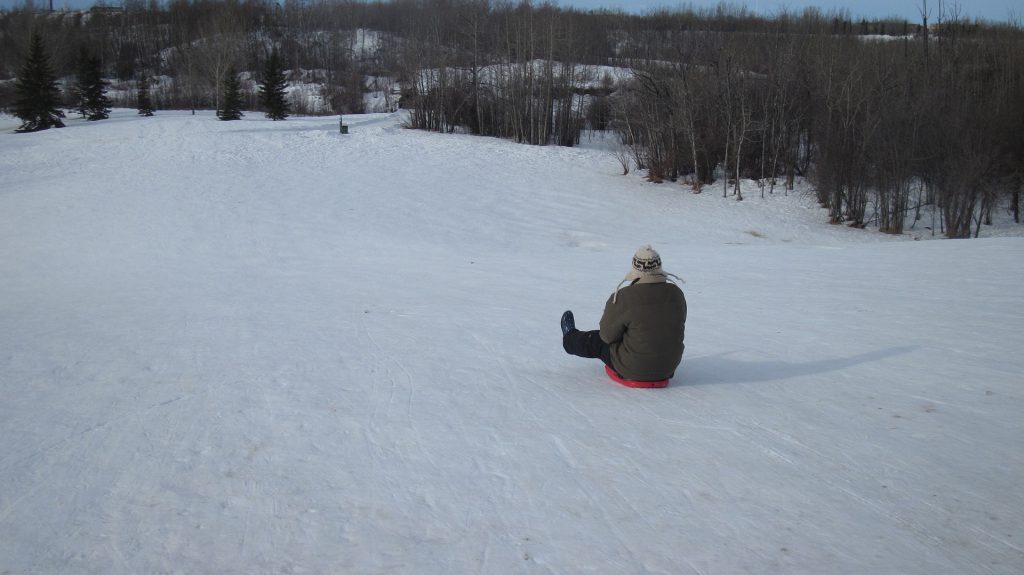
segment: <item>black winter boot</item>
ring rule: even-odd
[[[561,329],[563,333],[563,336],[575,330],[576,330],[574,319],[574,317],[571,311],[565,311],[561,318]]]

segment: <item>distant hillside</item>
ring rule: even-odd
[[[399,0],[394,2],[228,2],[176,0],[160,7],[131,1],[121,9],[42,13],[24,9],[0,13],[0,88],[0,106],[11,107],[14,77],[31,29],[39,30],[48,41],[54,67],[65,80],[66,106],[74,103],[70,82],[83,55],[100,56],[117,106],[132,107],[140,81],[148,81],[157,109],[218,109],[226,73],[239,70],[246,108],[258,109],[255,83],[272,48],[284,59],[293,112],[318,115],[409,110],[409,127],[501,137],[528,144],[576,146],[587,131],[614,132],[621,143],[619,158],[623,172],[638,171],[651,181],[681,183],[696,193],[717,193],[740,200],[751,192],[741,182],[758,181],[757,193],[791,189],[798,177],[812,181],[832,223],[899,234],[929,207],[938,210],[940,234],[957,238],[976,236],[1003,209],[1020,223],[1024,167],[1024,33],[1019,26],[957,19],[936,22],[852,21],[844,12],[824,13],[814,9],[762,18],[740,8],[665,10],[644,15],[563,9],[547,4]]]

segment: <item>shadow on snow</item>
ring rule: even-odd
[[[861,364],[878,361],[905,354],[915,350],[916,346],[903,346],[867,352],[844,358],[832,358],[800,363],[777,360],[753,360],[749,361],[726,358],[733,351],[693,358],[684,357],[678,373],[672,384],[678,386],[736,383],[763,382],[809,376],[838,371]]]

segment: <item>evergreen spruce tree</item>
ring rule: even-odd
[[[150,96],[149,87],[150,80],[148,77],[144,77],[139,81],[137,97],[137,104],[138,114],[146,117],[150,117],[154,115],[155,109]]]
[[[217,118],[223,121],[238,120],[243,118],[241,89],[237,74],[234,68],[229,68],[224,84],[224,90],[221,109],[217,111]]]
[[[267,61],[264,70],[263,78],[259,88],[259,95],[260,101],[266,112],[266,117],[276,121],[286,119],[289,114],[289,106],[285,94],[286,81],[277,50],[274,49]]]
[[[76,106],[81,115],[90,121],[100,120],[109,118],[111,102],[107,96],[107,84],[102,77],[102,66],[99,57],[83,55],[80,62],[75,91],[77,102]]]
[[[84,86],[86,81],[85,76],[87,75],[86,70],[88,58],[86,54],[82,53],[79,57],[76,73],[75,83],[70,89],[74,99],[73,109],[77,111],[82,118],[86,117],[88,112],[86,104],[85,90]]]
[[[63,111],[58,108],[60,92],[41,37],[37,32],[32,32],[28,57],[17,77],[15,87],[16,94],[15,115],[23,122],[16,132],[33,132],[47,129],[65,127],[61,120],[64,116]]]

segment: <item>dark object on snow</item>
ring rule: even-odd
[[[576,329],[575,326],[574,317],[571,310],[566,310],[563,314],[561,318],[561,329],[563,333],[563,336]]]
[[[64,113],[58,107],[60,94],[55,75],[50,65],[49,58],[40,35],[34,31],[31,37],[28,58],[18,74],[15,85],[16,98],[14,115],[24,122],[16,131],[23,133],[64,127],[62,120]]]
[[[348,134],[349,132],[349,126],[345,124],[342,117],[340,117],[339,120],[339,125],[340,133],[343,134]]]
[[[563,334],[563,349],[569,354],[585,358],[599,359],[608,366],[611,366],[610,348],[601,338],[598,330],[582,331],[575,329]]]

